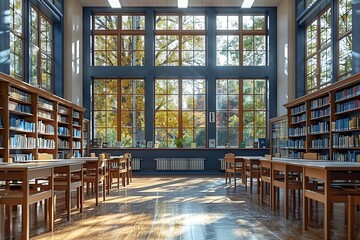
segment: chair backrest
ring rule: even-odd
[[[90,157],[96,157],[96,154],[94,153],[90,153]]]
[[[269,160],[273,159],[272,158],[271,154],[265,154],[265,159]]]
[[[227,153],[226,155],[225,153],[225,158],[224,158],[226,162],[234,161],[235,159],[235,154],[233,153]]]
[[[53,159],[53,155],[52,154],[44,153],[38,153],[38,159],[36,160],[51,160]]]
[[[307,152],[303,154],[303,159],[314,160],[318,160],[318,156],[317,153],[309,152]]]
[[[281,157],[281,153],[275,153],[275,157],[280,158]]]

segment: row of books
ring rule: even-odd
[[[43,123],[40,119],[40,121],[38,121],[38,133],[49,134],[54,134],[55,132],[55,127],[50,124]]]
[[[58,135],[65,136],[70,136],[70,130],[66,127],[58,127]]]
[[[298,116],[294,116],[290,119],[292,119],[292,123],[296,123],[304,121],[306,121],[306,115],[305,113],[303,114]]]
[[[318,154],[318,159],[321,160],[329,160],[329,154]]]
[[[51,139],[39,138],[37,138],[37,147],[40,148],[45,148],[54,149],[55,147],[55,141]]]
[[[32,153],[28,153],[30,154],[11,154],[10,157],[12,160],[12,161],[16,162],[17,161],[30,161],[34,160],[34,157]]]
[[[347,102],[341,103],[337,103],[336,106],[336,112],[339,113],[347,111],[352,110],[358,109],[360,105],[360,100],[352,100]]]
[[[81,144],[80,141],[73,141],[72,144],[73,149],[80,149],[81,148]]]
[[[10,140],[10,148],[28,149],[32,149],[36,148],[36,138],[32,137],[28,137],[25,135],[13,135],[15,136],[11,136],[9,140]]]
[[[69,148],[70,148],[70,146],[69,141],[58,139],[58,148],[64,149]]]
[[[73,129],[73,137],[77,137],[80,138],[81,136],[81,130],[77,129]]]
[[[288,147],[291,148],[305,148],[305,143],[307,142],[303,139],[299,139],[297,140],[289,140],[288,143]]]
[[[351,118],[346,117],[348,118],[339,119],[334,122],[333,121],[332,130],[339,131],[344,130],[359,129],[360,127],[360,117],[349,117]]]
[[[288,131],[289,136],[305,136],[306,134],[306,127],[304,126],[305,127],[289,128]]]
[[[316,108],[329,104],[330,100],[329,102],[329,96],[324,96],[324,97],[316,99],[310,101],[310,109]]]
[[[330,115],[330,107],[328,107],[324,109],[313,110],[311,111],[310,116],[313,120],[313,118],[318,118],[328,116]]]
[[[38,99],[38,105],[44,108],[52,111],[53,109],[53,104],[52,102],[40,97]]]
[[[49,112],[42,110],[38,110],[38,116],[44,118],[51,120],[53,120],[51,112]]]
[[[25,113],[31,113],[31,107],[28,105],[21,104],[16,102],[10,101],[9,102],[9,110],[13,110]]]
[[[289,158],[298,159],[304,158],[303,157],[303,152],[290,151],[289,156]]]
[[[298,106],[291,109],[291,114],[295,114],[306,111],[306,105],[305,103],[303,104]]]
[[[354,147],[359,147],[360,137],[360,135],[353,135],[347,136],[349,135],[343,135],[336,133],[334,133],[333,136],[333,147],[345,148]]]
[[[329,123],[327,122],[319,122],[316,124],[312,124],[314,125],[309,126],[309,129],[310,133],[325,133],[329,132]]]
[[[59,105],[58,108],[58,112],[62,114],[68,114],[68,108],[64,106]]]
[[[333,161],[339,161],[356,162],[360,162],[360,152],[358,151],[349,151],[346,153],[333,153]]]
[[[10,128],[12,129],[24,131],[31,132],[35,132],[35,123],[31,122],[29,122],[23,119],[20,119],[12,117],[10,119]]]
[[[0,128],[3,128],[3,123],[1,115],[0,118]]]
[[[31,100],[31,95],[23,91],[18,89],[11,86],[10,87],[10,96],[11,98],[19,100],[29,102],[30,104]]]
[[[64,116],[58,114],[58,121],[61,122],[67,123],[67,118],[68,117]]]
[[[3,137],[4,136],[0,135],[0,148],[4,147]]]
[[[76,118],[80,118],[80,113],[77,111],[73,110],[73,116],[72,117]]]
[[[314,148],[329,148],[330,146],[330,139],[328,138],[320,138],[318,139],[313,139],[311,142],[311,147]]]
[[[345,89],[337,92],[336,91],[335,100],[338,101],[352,97],[358,95],[360,95],[360,84]]]

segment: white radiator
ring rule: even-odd
[[[204,170],[204,165],[205,158],[157,158],[153,159],[157,162],[157,170]]]
[[[220,158],[218,159],[220,162],[220,170],[225,170],[226,165],[225,162],[224,158]]]
[[[132,170],[140,170],[141,168],[141,158],[132,158]]]

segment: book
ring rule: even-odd
[[[194,142],[191,143],[191,148],[196,148],[196,143]]]
[[[0,115],[0,126],[2,129],[3,126],[2,117]]]
[[[259,145],[258,143],[259,147],[260,148],[266,148],[266,138],[260,138],[258,139]]]
[[[215,140],[216,139],[209,139],[209,148],[215,148],[216,147]]]
[[[115,148],[121,148],[121,147],[122,142],[121,141],[117,141],[115,144]]]

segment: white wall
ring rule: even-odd
[[[82,6],[79,1],[69,0],[65,0],[64,3],[64,71],[64,97],[74,103],[83,106],[83,62],[82,58],[83,54],[82,47],[83,40],[82,32],[83,34],[82,21]]]
[[[282,106],[289,101],[293,100],[295,97],[295,47],[296,49],[295,40],[295,1],[291,0],[281,0],[278,6],[277,13],[277,30],[278,28],[277,37],[277,77],[278,75],[277,84],[277,110],[278,116],[286,114],[286,108]]]

